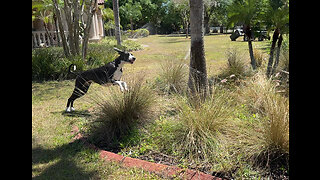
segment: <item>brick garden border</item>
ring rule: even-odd
[[[182,169],[176,166],[172,166],[161,164],[150,162],[143,160],[138,159],[124,156],[100,149],[94,145],[87,142],[83,137],[79,131],[78,127],[74,126],[72,129],[72,135],[76,134],[74,138],[73,137],[73,141],[78,140],[83,140],[85,143],[85,145],[99,152],[99,157],[105,161],[110,162],[116,162],[120,164],[121,166],[125,167],[134,168],[132,167],[141,168],[144,170],[162,176],[160,177],[172,178],[177,177],[181,178],[185,180],[222,180],[222,178],[219,178],[199,171],[187,169]]]

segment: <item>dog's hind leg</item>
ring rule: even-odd
[[[92,82],[87,82],[82,85],[78,86],[77,87],[77,83],[76,82],[76,86],[72,94],[68,100],[66,110],[66,112],[70,112],[75,110],[73,106],[74,101],[78,98],[84,95],[88,90],[91,83]]]
[[[78,98],[79,97],[76,97],[73,93],[69,99],[68,99],[67,103],[66,112],[69,112],[74,111],[73,104],[74,100]]]

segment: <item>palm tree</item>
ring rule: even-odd
[[[204,7],[203,0],[190,0],[190,19],[191,41],[190,64],[188,85],[190,90],[192,94],[199,93],[204,100],[208,92],[208,84],[206,67],[206,63],[204,49],[204,38],[203,40],[204,32],[203,24],[204,18]]]
[[[274,29],[272,44],[270,50],[270,55],[267,68],[267,76],[270,77],[275,71],[279,63],[280,51],[283,38],[283,34],[284,34],[288,33],[289,15],[289,13],[288,0],[269,0],[268,9],[268,10],[265,17],[266,17],[266,21],[269,29]],[[277,49],[275,62],[273,62],[274,56],[274,51],[276,46],[276,42],[278,44]]]
[[[256,67],[256,62],[254,58],[253,52],[252,41],[252,34],[253,36],[252,28],[258,21],[261,16],[262,12],[263,12],[264,2],[260,0],[235,0],[229,7],[229,15],[228,13],[230,24],[237,23],[243,24],[243,30],[245,34],[246,37],[248,37],[248,41],[249,51],[251,62],[252,67],[255,71]]]
[[[119,4],[118,0],[113,0],[113,10],[114,14],[115,26],[115,36],[117,40],[117,45],[119,46],[121,45],[121,41],[120,26],[119,10]]]

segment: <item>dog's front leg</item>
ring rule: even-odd
[[[126,82],[122,81],[121,81],[125,90],[128,91],[127,85]]]
[[[122,91],[123,93],[124,89],[122,85],[122,82],[124,81],[114,81],[114,84],[116,84],[120,86],[121,93]]]

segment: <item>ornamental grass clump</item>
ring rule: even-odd
[[[118,88],[110,88],[108,95],[100,95],[95,98],[99,108],[96,119],[92,123],[89,132],[90,140],[99,145],[100,146],[107,146],[111,147],[115,145],[125,136],[129,135],[134,129],[143,124],[147,122],[153,114],[152,106],[153,106],[155,101],[153,91],[143,82],[142,78],[139,78],[130,82],[127,82],[129,90],[122,93]]]
[[[231,114],[231,101],[232,101],[222,89],[217,89],[213,88],[212,94],[207,97],[204,101],[198,101],[196,97],[191,98],[190,96],[180,96],[180,97],[177,103],[177,108],[179,112],[178,120],[181,124],[182,130],[181,130],[179,146],[178,148],[181,156],[186,157],[192,161],[199,162],[203,161],[212,162],[216,157],[218,153],[220,146],[220,139],[232,132],[233,132],[234,128],[233,124],[230,120]]]
[[[242,141],[245,142],[246,146],[243,150],[249,159],[253,160],[254,164],[264,167],[269,167],[273,164],[281,164],[288,168],[289,150],[289,98],[276,92],[276,84],[269,79],[267,79],[263,73],[258,73],[249,80],[240,88],[239,97],[240,102],[247,105],[251,114],[255,114],[258,118],[253,124],[248,122],[244,125],[248,128],[244,129]]]
[[[161,70],[162,70],[159,76],[156,80],[156,84],[159,88],[162,91],[169,94],[172,93],[182,93],[186,91],[187,87],[188,68],[185,65],[183,61],[179,60],[168,60],[161,64]]]

